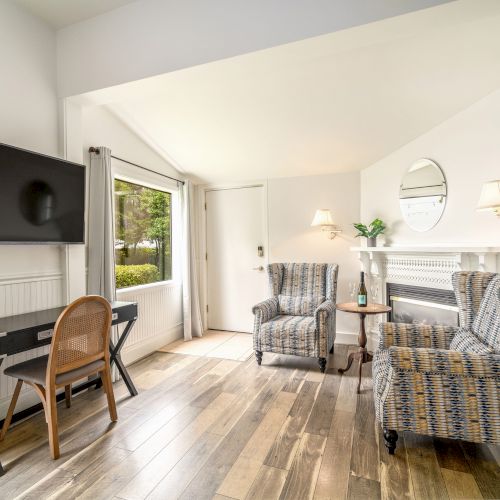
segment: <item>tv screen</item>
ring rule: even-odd
[[[0,144],[0,243],[83,243],[85,230],[84,224],[85,202],[85,166],[16,148],[8,145]]]

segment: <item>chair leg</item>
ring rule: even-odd
[[[58,423],[56,399],[56,393],[54,387],[46,388],[46,405],[48,429],[49,441],[51,455],[54,460],[59,458],[60,454],[59,444],[58,429]]]
[[[104,389],[106,393],[108,403],[108,407],[111,421],[116,422],[118,419],[115,400],[113,390],[111,378],[111,374],[109,368],[104,369],[100,374]]]
[[[66,408],[70,408],[71,406],[72,395],[71,390],[71,384],[65,386],[65,398]]]
[[[261,365],[262,361],[263,354],[262,351],[260,351],[256,350],[255,353],[256,359],[259,366]]]
[[[398,439],[398,436],[397,431],[393,430],[384,429],[383,433],[384,435],[384,439],[385,445],[389,453],[389,454],[393,455],[395,451],[396,447],[396,443]]]
[[[12,398],[11,402],[8,409],[0,435],[0,442],[4,439],[7,431],[10,425],[16,404],[23,384],[23,380],[18,379]]]
[[[320,368],[321,372],[324,373],[325,373],[327,361],[326,358],[324,358],[320,357],[319,359],[318,357],[318,361]]]

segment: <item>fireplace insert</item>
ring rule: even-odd
[[[447,325],[458,326],[459,322],[458,309],[454,293],[452,290],[448,290],[391,283],[387,283],[387,304],[393,308],[389,316],[389,321],[401,323],[411,323],[435,325]]]

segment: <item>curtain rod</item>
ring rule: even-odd
[[[181,183],[183,186],[185,183],[185,181],[157,172],[153,170],[137,164],[121,158],[113,155],[111,155],[111,158],[118,160],[133,166],[137,167],[155,174],[172,180]],[[90,147],[89,149],[89,153],[93,153],[100,154],[100,152],[99,148],[94,147]]]

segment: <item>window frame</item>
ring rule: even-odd
[[[131,172],[122,172],[126,169],[113,169],[112,181],[113,191],[113,225],[114,239],[116,239],[116,215],[114,210],[115,202],[115,179],[166,193],[171,194],[171,212],[170,216],[171,230],[171,256],[172,260],[171,269],[172,276],[170,280],[163,280],[150,283],[121,288],[116,288],[116,293],[127,293],[131,291],[157,287],[161,287],[180,283],[180,266],[179,252],[180,248],[180,230],[179,189],[161,182],[162,176],[153,174],[145,176],[137,167],[133,167],[135,171]],[[158,182],[151,177],[158,177]]]

